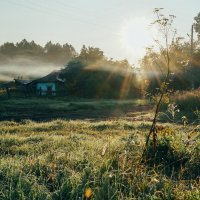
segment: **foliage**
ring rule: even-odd
[[[198,61],[199,56],[197,52],[194,55],[194,59],[191,67],[191,62],[189,62],[190,58],[190,44],[186,42],[183,42],[182,38],[179,37],[174,40],[169,47],[169,53],[171,65],[171,72],[170,77],[169,88],[173,90],[184,90],[192,88],[192,79],[195,83],[194,87],[197,88],[199,85],[198,77],[200,72],[197,64],[195,65]],[[156,92],[155,88],[158,88],[163,81],[165,77],[164,76],[167,69],[164,56],[165,51],[155,52],[152,48],[148,48],[147,52],[143,59],[140,62],[140,64],[144,74],[144,79],[148,80],[148,84],[147,91],[154,93]]]
[[[200,73],[199,63],[200,59],[199,41],[193,41],[193,51],[191,56],[191,41],[183,38],[181,37],[174,37],[173,42],[169,46],[169,53],[171,65],[171,72],[173,72],[173,76],[171,76],[169,87],[174,90],[182,90],[197,89],[200,85],[199,77]],[[149,83],[147,88],[148,92],[156,93],[155,88],[158,88],[163,81],[165,72],[167,71],[166,60],[163,56],[166,52],[165,49],[159,49],[159,51],[156,51],[152,48],[147,48],[146,54],[140,62],[141,67],[143,71],[144,77]],[[194,27],[199,37],[199,14],[195,17],[195,21]],[[157,44],[159,42],[156,40]]]
[[[200,109],[200,94],[199,90],[193,90],[195,91],[180,92],[176,92],[173,97],[173,99],[179,107],[181,109],[179,110],[191,112],[197,110],[195,109]]]
[[[146,158],[149,165],[155,165],[164,173],[172,178],[176,178],[178,176],[184,179],[188,179],[189,177],[198,178],[198,170],[199,170],[197,166],[199,162],[199,156],[196,155],[199,153],[199,139],[194,136],[195,131],[189,132],[185,134],[185,133],[177,131],[171,128],[163,128],[159,130],[159,134],[157,151],[154,155],[153,150],[153,142],[151,141],[149,145]],[[194,167],[194,171],[191,163],[195,161],[197,162]]]
[[[66,85],[67,89],[71,95],[82,97],[93,98],[131,98],[140,96],[140,91],[138,87],[136,75],[133,68],[126,60],[118,61],[113,61],[106,58],[101,50],[97,48],[89,47],[87,48],[83,45],[80,55],[73,60],[67,64],[66,68],[62,70],[62,72],[67,81],[66,80]]]
[[[14,61],[21,58],[25,58],[31,61],[32,60],[37,60],[37,62],[42,62],[58,64],[64,65],[65,63],[75,57],[77,54],[73,46],[67,43],[63,45],[61,45],[58,43],[55,44],[50,41],[46,43],[44,47],[41,46],[33,41],[29,42],[25,39],[21,41],[16,43],[16,44],[8,42],[5,43],[0,46],[0,59],[3,64],[8,63],[13,60]]]

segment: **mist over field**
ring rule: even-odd
[[[51,72],[56,70],[60,70],[63,66],[61,64],[57,64],[57,65],[53,63],[43,62],[32,59],[24,58],[18,58],[14,59],[11,59],[6,62],[0,64],[0,81],[3,82],[7,81],[11,81],[15,78],[17,78],[19,77],[23,79],[32,79],[41,77],[46,75]]]
[[[6,42],[0,46],[0,81],[8,81],[13,80],[13,78],[21,77],[24,79],[31,79],[43,76],[55,70],[58,70],[66,65],[70,60],[76,56],[76,52],[73,46],[67,43],[62,45],[58,43],[55,44],[50,41],[46,43],[44,47],[40,45],[35,43],[34,41],[30,41],[30,42],[25,39],[21,41],[16,43]]]

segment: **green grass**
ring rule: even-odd
[[[19,123],[11,121],[4,121],[0,122],[0,199],[18,199],[29,200],[33,199],[44,200],[55,200],[59,199],[74,200],[85,199],[84,195],[86,188],[92,188],[92,194],[91,199],[103,200],[153,199],[200,199],[200,193],[199,189],[200,185],[200,131],[198,127],[192,126],[185,127],[166,124],[159,130],[158,147],[159,151],[154,155],[151,143],[148,148],[148,153],[143,162],[140,162],[145,136],[149,129],[151,123],[137,122],[132,122],[124,120],[106,120],[97,122],[93,121],[79,120],[73,121],[57,120],[46,122],[35,122],[28,120],[24,120]]]

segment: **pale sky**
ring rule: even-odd
[[[195,16],[200,12],[200,0],[112,0],[0,0],[0,45],[7,41],[16,43],[25,38],[29,41],[33,40],[37,43],[44,45],[47,41],[58,42],[62,44],[67,43],[72,44],[78,52],[83,45],[98,47],[104,51],[107,57],[115,59],[128,59],[131,64],[136,64],[138,60],[145,54],[145,48],[153,44],[153,36],[152,31],[149,25],[154,19],[153,12],[154,8],[164,8],[164,12],[168,14],[174,14],[176,17],[174,26],[177,28],[179,35],[186,37],[186,33],[190,33],[191,25]]]

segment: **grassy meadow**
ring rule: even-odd
[[[157,153],[154,152],[152,139],[143,158],[142,155],[146,137],[149,131],[153,114],[153,107],[145,100],[98,100],[59,98],[2,98],[0,105],[0,199],[5,200],[85,200],[89,199],[100,200],[167,199],[200,199],[200,128],[197,121],[193,124],[180,122],[181,114],[190,114],[191,110],[182,110],[176,113],[176,109],[198,100],[199,96],[190,93],[186,95],[176,95],[173,100],[179,105],[174,111],[178,118],[173,121],[161,118],[157,128],[158,132]],[[165,112],[169,117],[173,113]]]
[[[124,120],[103,120],[99,121],[81,120],[54,120],[47,122],[34,122],[30,120],[24,120],[20,122],[8,121],[0,121],[0,199],[25,199],[29,200],[34,199],[42,200],[47,199],[69,200],[82,199],[97,199],[102,200],[127,199],[199,199],[200,173],[200,129],[195,126],[184,127],[180,125],[162,124],[159,131],[158,146],[159,152],[152,157],[152,144],[149,145],[147,156],[142,160],[141,159],[145,136],[150,127],[150,123]]]

